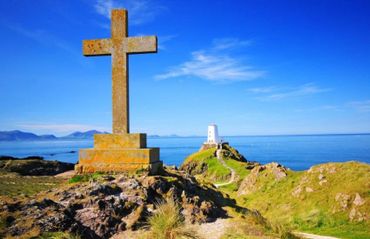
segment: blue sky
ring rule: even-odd
[[[15,0],[0,2],[0,66],[0,130],[20,129],[37,133],[62,135],[78,130],[98,129],[111,131],[111,57],[82,57],[81,40],[110,37],[110,25],[109,12],[111,8],[122,7],[129,9],[129,35],[158,35],[159,49],[158,54],[146,54],[130,56],[130,107],[131,131],[162,135],[174,134],[185,135],[205,135],[207,124],[218,123],[221,135],[297,134],[370,132],[370,2],[366,0],[341,1],[335,0],[280,1],[262,0],[249,1],[143,0],[104,1],[100,0],[48,0],[28,1]]]

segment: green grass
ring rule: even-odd
[[[54,176],[19,176],[12,174],[3,174],[3,172],[0,176],[0,196],[17,196],[23,194],[27,196],[30,196],[42,191],[43,191],[59,186],[63,181],[63,179],[52,177]]]
[[[86,174],[76,175],[69,179],[69,183],[74,183],[87,182],[91,180],[97,180],[103,176],[105,174],[98,172],[96,172],[92,174]]]
[[[349,213],[352,208],[351,204],[344,212],[339,212],[340,207],[335,198],[338,193],[343,193],[350,196],[350,202],[352,202],[356,194],[357,193],[368,202],[357,208],[363,212],[370,212],[370,206],[369,202],[370,194],[370,165],[357,162],[335,163],[331,163],[315,166],[311,172],[303,171],[301,172],[288,170],[288,176],[280,180],[276,180],[272,170],[267,170],[260,172],[255,185],[257,191],[248,195],[238,196],[237,191],[242,180],[250,174],[250,170],[245,169],[246,163],[229,159],[225,159],[226,164],[235,170],[240,179],[235,183],[220,187],[220,190],[229,194],[232,198],[236,199],[239,205],[258,210],[270,221],[274,224],[280,224],[298,231],[310,232],[315,234],[330,235],[342,238],[370,238],[370,222],[363,223],[351,222],[349,219]],[[218,182],[226,182],[229,178],[230,173],[214,156],[215,149],[211,149],[195,153],[186,159],[185,163],[196,163],[198,167],[201,163],[206,163],[208,169],[200,175],[196,175],[204,181],[213,183]],[[292,192],[300,186],[303,191],[296,197],[292,196]],[[320,185],[319,174],[324,175],[327,182]],[[309,192],[311,188],[314,192]],[[330,172],[331,168],[335,170]],[[305,188],[309,188],[308,192]]]
[[[366,227],[368,227],[368,225],[362,223],[360,224],[352,224],[340,225],[333,227],[324,227],[313,229],[313,228],[305,230],[303,231],[315,234],[332,236],[340,238],[355,239],[368,239],[369,237],[369,231],[366,231]]]
[[[219,162],[217,158],[213,157],[205,160],[206,163],[208,167],[207,172],[206,170],[207,177],[218,181],[218,183],[221,183],[227,181],[230,176],[230,170],[225,167],[221,164]]]
[[[232,195],[237,191],[240,185],[240,184],[245,177],[250,174],[250,170],[248,170],[245,168],[247,165],[247,163],[234,160],[230,159],[225,159],[225,161],[226,165],[234,169],[236,174],[236,182],[231,184],[226,185],[221,187],[222,190]]]
[[[288,176],[280,181],[273,180],[272,175],[263,175],[257,179],[257,185],[260,187],[258,191],[249,195],[238,198],[239,202],[246,207],[258,209],[265,216],[272,221],[277,220],[298,230],[320,234],[338,236],[342,238],[370,238],[369,222],[360,224],[349,221],[350,204],[345,212],[332,212],[340,207],[338,203],[335,199],[337,193],[344,193],[351,196],[351,201],[353,200],[355,193],[359,193],[363,198],[369,198],[370,166],[368,165],[355,162],[348,162],[346,163],[326,164],[323,168],[335,168],[335,172],[331,173],[323,172],[328,182],[320,186],[319,181],[320,171],[306,172],[297,172],[289,171]],[[292,192],[299,186],[303,189],[297,198],[292,196]],[[362,211],[369,212],[370,210],[368,203],[360,207]],[[305,187],[313,188],[314,192],[306,192]]]
[[[46,232],[48,233],[43,233],[43,234],[37,237],[33,237],[32,239],[79,239],[82,237],[74,235],[64,232]]]
[[[215,156],[215,147],[210,149],[201,151],[195,153],[191,155],[184,161],[184,165],[192,163],[197,165],[198,168],[197,171],[201,171],[200,167],[201,167],[202,163],[206,163],[207,169],[202,173],[201,178],[207,181],[214,183],[223,183],[228,181],[231,175],[230,170],[222,165]],[[227,165],[235,170],[239,179],[245,178],[244,177],[249,174],[250,170],[244,169],[247,163],[238,161],[231,159],[226,158],[225,161]],[[235,191],[237,188],[240,181],[236,183],[228,185],[223,187],[225,189],[230,189],[227,191]]]
[[[247,163],[234,160],[230,159],[226,159],[225,162],[229,167],[233,168],[238,176],[242,179],[249,175],[250,171],[245,168],[247,165]]]
[[[230,171],[225,167],[221,164],[219,163],[218,159],[214,156],[215,154],[216,149],[215,148],[211,148],[211,149],[200,151],[193,154],[188,157],[184,162],[184,164],[196,164],[196,171],[201,173],[202,169],[201,168],[203,163],[206,164],[207,169],[202,171],[202,178],[205,179],[212,181],[213,183],[217,182],[218,183],[227,181],[230,176]]]

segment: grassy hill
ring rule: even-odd
[[[196,177],[199,180],[206,183],[210,183],[215,184],[227,182],[231,176],[231,170],[226,167],[220,163],[216,156],[216,148],[211,148],[204,150],[198,151],[186,158],[180,169],[184,170]],[[234,170],[236,174],[236,178],[235,182],[229,185],[224,187],[230,192],[236,190],[244,177],[248,175],[251,171],[246,168],[254,167],[255,163],[249,162],[236,150],[228,145],[224,145],[224,149],[222,152],[222,156],[224,160],[226,165]]]
[[[230,197],[236,199],[239,205],[260,211],[264,217],[273,222],[286,225],[295,230],[335,236],[342,238],[370,238],[369,214],[370,210],[369,198],[370,194],[370,165],[358,162],[330,163],[315,166],[306,171],[292,171],[276,163],[261,165],[250,163],[246,161],[239,161],[230,156],[235,149],[231,147],[223,150],[224,160],[227,166],[235,170],[236,180],[226,186],[220,187],[221,191],[228,193]],[[227,181],[231,174],[230,170],[216,158],[216,148],[194,153],[187,158],[181,168],[203,181],[215,184]]]

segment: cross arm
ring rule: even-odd
[[[105,55],[109,55],[111,54],[112,44],[110,39],[98,39],[94,40],[84,40],[83,43],[83,55],[88,56]]]
[[[155,36],[147,36],[143,37],[131,37],[127,38],[127,53],[135,54],[140,53],[156,53],[157,51],[157,37]]]

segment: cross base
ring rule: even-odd
[[[146,148],[146,134],[96,134],[94,137],[94,148],[90,149],[81,149],[79,152],[79,163],[75,166],[75,170],[79,173],[108,172],[134,172],[140,170],[148,170],[150,174],[156,174],[162,169],[162,163],[159,159],[159,148]]]

